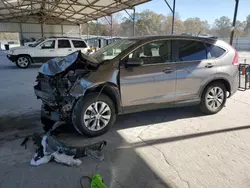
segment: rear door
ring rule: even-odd
[[[217,66],[213,58],[208,58],[208,52],[205,44],[203,41],[189,40],[185,40],[177,40],[173,41],[176,54],[175,52],[175,57],[174,61],[176,62],[177,80],[176,85],[176,98],[177,104],[183,102],[187,100],[191,102],[192,101],[199,101],[199,95],[201,90],[208,80],[212,80],[215,75],[217,71]]]
[[[73,51],[81,50],[81,52],[86,54],[88,49],[88,47],[86,43],[84,42],[86,41],[73,39],[71,41],[73,45]]]
[[[135,59],[136,58],[142,59],[144,63],[143,65],[136,67],[126,67],[123,65],[121,65],[120,70],[120,83],[122,103],[124,107],[129,107],[143,105],[162,103],[169,102],[167,103],[174,102],[175,96],[175,84],[176,78],[175,65],[171,61],[172,57],[171,50],[171,40],[160,40],[147,43],[138,48],[129,54],[127,62],[131,58]]]
[[[58,39],[57,42],[57,52],[56,52],[59,57],[61,57],[69,55],[73,51],[72,48],[70,41],[67,39]]]

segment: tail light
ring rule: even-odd
[[[235,54],[232,64],[236,66],[240,65],[239,64],[239,56],[238,52],[234,49],[235,50]]]

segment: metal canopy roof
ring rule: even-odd
[[[126,9],[130,9],[137,5],[150,1],[151,0],[0,0],[0,22],[9,22],[32,23],[60,24],[76,24],[85,23],[92,20],[95,20],[102,17],[111,15],[113,13]]]

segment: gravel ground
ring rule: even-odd
[[[69,187],[80,188],[79,178],[85,174],[90,176],[96,173],[101,173],[107,186],[115,188],[131,188],[146,187],[159,188],[164,187],[187,188],[210,187],[231,188],[250,188],[250,139],[249,135],[250,121],[250,90],[244,92],[239,91],[227,101],[226,107],[218,114],[211,116],[205,116],[195,107],[159,110],[120,116],[117,122],[110,132],[102,136],[91,139],[80,136],[73,130],[68,130],[60,134],[58,138],[69,144],[80,146],[104,139],[108,141],[108,146],[104,149],[105,159],[101,162],[91,158],[82,158],[83,163],[79,168],[67,167],[53,162],[36,168],[28,164],[35,150],[32,142],[28,142],[27,149],[20,147],[21,141],[26,135],[42,131],[39,118],[40,101],[36,99],[33,90],[34,81],[40,65],[34,65],[25,70],[19,69],[2,54],[0,58],[0,105],[0,187],[7,188],[23,187],[28,188],[58,187],[63,188]],[[250,62],[250,53],[240,52],[240,60]]]

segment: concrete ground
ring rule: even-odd
[[[250,188],[250,182],[250,109],[250,91],[239,91],[227,101],[226,106],[220,113],[210,116],[205,116],[195,107],[159,110],[120,116],[111,131],[100,137],[90,139],[79,135],[71,129],[68,133],[60,133],[59,138],[68,144],[80,146],[102,140],[106,140],[108,144],[104,151],[105,159],[101,162],[91,158],[82,158],[83,164],[79,167],[69,167],[53,162],[37,167],[30,166],[29,162],[35,152],[35,148],[30,140],[26,150],[19,146],[24,137],[35,132],[42,132],[39,117],[40,102],[33,93],[34,80],[40,65],[34,65],[28,69],[24,70],[19,69],[4,57],[0,55],[0,156],[0,187],[7,188],[42,188],[46,187],[61,188],[80,188],[80,177],[84,175],[90,176],[99,173],[103,176],[105,183],[111,188],[161,188],[165,187],[174,188],[196,188],[203,187],[210,188],[214,187],[223,188]],[[240,53],[241,59],[250,58],[250,53]]]

